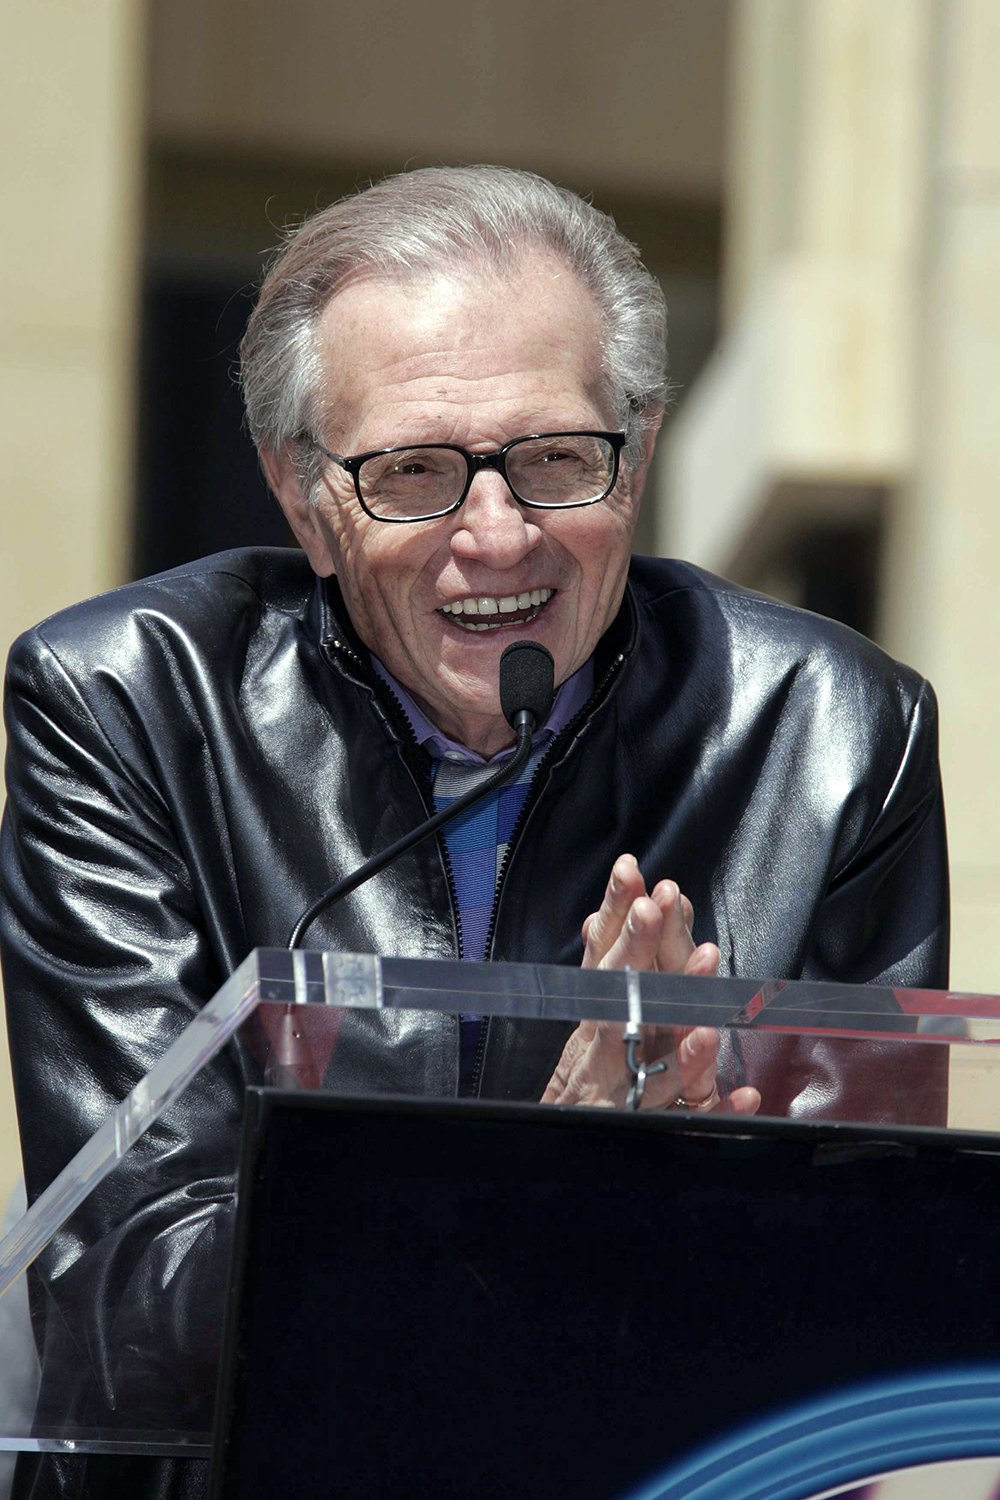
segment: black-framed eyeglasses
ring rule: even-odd
[[[624,434],[619,432],[575,431],[531,435],[514,439],[493,452],[473,454],[454,444],[426,444],[376,450],[349,457],[337,455],[310,439],[326,457],[352,475],[357,499],[372,519],[393,523],[434,520],[457,510],[464,503],[476,474],[487,468],[499,472],[519,504],[544,511],[593,505],[609,496],[617,481]]]

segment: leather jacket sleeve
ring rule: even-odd
[[[881,808],[835,874],[816,915],[800,978],[819,981],[834,978],[849,984],[947,988],[949,939],[947,847],[937,749],[937,710],[933,692],[925,680],[915,698],[903,751]],[[947,1118],[949,1048],[931,1040],[923,1044],[805,1034],[796,1038],[753,1032],[730,1033],[725,1039],[723,1061],[729,1087],[749,1081],[761,1088],[763,1113],[783,1117],[863,1120],[871,1123],[945,1125]],[[900,1028],[916,1033],[916,1021],[907,1018]],[[850,823],[850,808],[845,806],[844,821]]]
[[[54,655],[38,638],[12,653],[8,682],[8,800],[3,829],[4,981],[16,1092],[21,1118],[34,1123],[21,1137],[29,1198],[35,1198],[163,1052],[225,976],[212,965],[191,874],[148,766],[123,759]],[[207,1286],[221,1287],[228,1247],[235,1146],[239,1139],[244,1072],[232,1048],[150,1130],[130,1154],[127,1174],[119,1169],[95,1192],[43,1255],[33,1287],[33,1313],[47,1370],[80,1371],[80,1388],[67,1403],[62,1392],[49,1392],[56,1421],[70,1409],[81,1422],[96,1400],[125,1425],[138,1425],[166,1387],[175,1391],[178,1425],[205,1420],[205,1392],[212,1390],[219,1329],[203,1315]]]
[[[910,713],[902,752],[881,806],[855,845],[848,845],[823,900],[803,966],[803,979],[834,977],[858,984],[875,983],[946,988],[948,983],[948,867],[943,802],[938,761],[937,703],[929,683],[922,681]],[[844,807],[844,822],[850,827],[850,807]]]

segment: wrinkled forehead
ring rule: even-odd
[[[554,253],[527,252],[515,266],[502,270],[483,264],[465,264],[403,276],[358,278],[329,300],[316,329],[316,352],[322,368],[322,416],[331,420],[379,391],[408,392],[425,397],[437,390],[473,402],[499,380],[529,388],[535,379],[565,379],[604,406],[605,385],[601,321],[594,298],[573,270]]]

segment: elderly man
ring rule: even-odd
[[[557,696],[519,784],[489,800],[475,827],[425,841],[313,922],[308,945],[361,952],[534,961],[926,985],[946,983],[946,873],[933,698],[927,683],[843,628],[739,589],[683,563],[630,559],[632,532],[665,400],[663,298],[631,246],[599,211],[541,179],[504,169],[475,168],[403,174],[317,215],[291,236],[265,281],[241,354],[249,423],[268,479],[303,552],[229,552],[93,600],[48,621],[15,646],[8,675],[9,799],[3,846],[4,974],[29,1191],[37,1193],[254,945],[280,945],[315,895],[477,780],[514,739],[498,703],[498,658],[512,640],[539,640],[554,656]],[[105,1194],[71,1240],[55,1242],[41,1273],[119,1407],[171,1366],[162,1328],[152,1371],[143,1347],[163,1286],[191,1306],[229,1203],[242,1089],[253,1065],[238,1049],[157,1128],[149,1148],[170,1164],[159,1195]],[[621,1044],[588,1027],[571,1034],[451,1018],[395,1029],[363,1017],[333,1059],[335,1080],[369,1089],[593,1102],[621,1097]],[[725,1056],[730,1108],[784,1112],[860,1113],[858,1082],[835,1045],[804,1041],[777,1052]],[[682,1101],[715,1106],[717,1037],[701,1029],[679,1039]],[[898,1059],[885,1053],[883,1070],[863,1081],[867,1113],[924,1119]],[[32,1493],[75,1493],[69,1460],[61,1478],[39,1468]],[[111,1316],[127,1323],[126,1354],[105,1358]],[[103,1294],[81,1306],[88,1260],[101,1266]],[[650,1089],[648,1107],[675,1104],[677,1079],[666,1094]]]

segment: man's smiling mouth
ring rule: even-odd
[[[451,622],[466,630],[485,631],[525,623],[535,617],[557,591],[551,588],[543,587],[506,596],[475,596],[453,601],[437,609]]]

